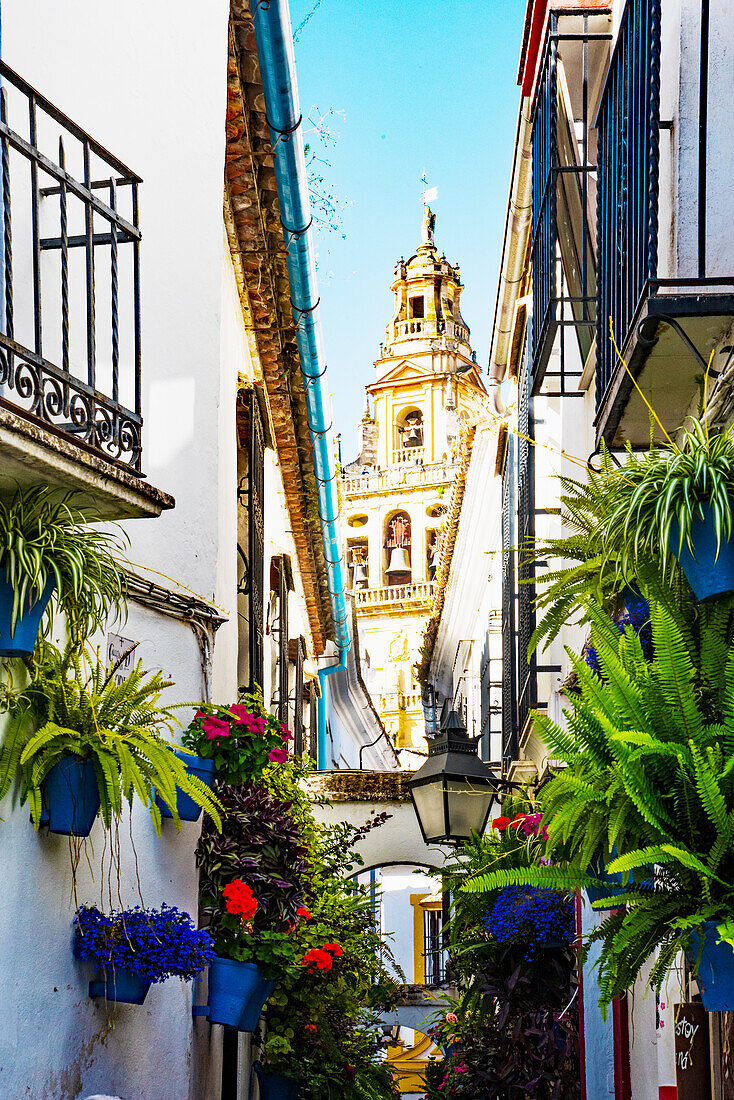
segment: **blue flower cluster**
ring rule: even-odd
[[[94,962],[105,971],[130,970],[144,980],[155,983],[176,975],[188,980],[192,978],[211,962],[215,954],[212,936],[206,931],[197,929],[188,914],[164,904],[160,910],[137,907],[105,914],[95,906],[83,906],[78,909],[74,921],[74,954],[77,959]]]
[[[532,947],[557,943],[568,944],[573,940],[575,933],[575,916],[573,900],[552,890],[530,886],[509,886],[500,891],[493,907],[486,914],[485,927],[499,943],[522,943]]]
[[[614,617],[613,621],[620,633],[626,633],[627,627],[631,627],[638,635],[645,655],[650,658],[652,648],[652,635],[649,603],[640,595],[636,595],[632,589],[625,610]],[[589,644],[585,648],[583,656],[587,664],[597,676],[601,678],[601,672],[595,648]]]

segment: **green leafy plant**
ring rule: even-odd
[[[601,674],[596,675],[581,658],[571,654],[581,694],[573,699],[566,729],[537,714],[535,728],[548,746],[551,757],[567,763],[543,789],[544,818],[548,819],[547,852],[553,866],[481,873],[462,887],[467,892],[483,892],[518,883],[568,890],[598,883],[588,873],[589,863],[600,850],[609,861],[607,872],[627,876],[628,882],[617,909],[593,931],[583,953],[600,940],[599,983],[601,1009],[633,984],[647,960],[656,953],[649,983],[658,989],[679,951],[689,945],[691,932],[707,920],[717,921],[721,937],[734,945],[731,917],[734,902],[734,601],[729,598],[702,605],[677,600],[672,589],[646,589],[650,607],[653,655],[649,660],[635,631],[620,634],[600,610],[591,610],[592,638]],[[654,884],[650,883],[650,865],[656,866]]]
[[[54,601],[65,614],[71,638],[78,644],[95,629],[104,626],[112,611],[118,612],[123,604],[124,576],[117,562],[128,541],[122,529],[102,529],[89,525],[96,520],[74,505],[74,494],[61,495],[47,485],[18,489],[9,503],[0,502],[0,566],[13,590],[11,634],[28,609],[43,593],[49,580],[54,582]],[[46,630],[52,619],[49,610],[44,617]]]
[[[710,434],[706,426],[697,420],[691,420],[691,427],[683,431],[680,445],[670,441],[639,454],[628,448],[624,462],[613,476],[616,497],[615,506],[605,514],[602,527],[604,545],[613,544],[617,548],[623,573],[628,577],[634,575],[636,563],[640,557],[658,555],[664,563],[668,559],[671,532],[675,521],[678,529],[678,552],[686,545],[694,553],[691,535],[694,517],[704,518],[704,505],[710,506],[715,526],[718,556],[721,542],[730,540],[732,528],[731,498],[734,493],[734,435],[732,429]]]
[[[175,720],[172,707],[160,705],[162,691],[173,685],[158,672],[145,672],[140,661],[120,683],[115,680],[116,666],[108,667],[98,653],[91,654],[70,644],[63,652],[44,642],[29,665],[31,679],[27,687],[10,701],[11,719],[0,753],[0,798],[6,794],[17,772],[20,778],[21,800],[28,800],[34,825],[40,827],[43,783],[51,768],[67,754],[92,761],[101,799],[100,814],[107,828],[121,813],[125,802],[131,805],[136,796],[149,808],[156,831],[160,832],[161,818],[155,795],[167,804],[177,824],[181,825],[176,811],[177,787],[190,796],[220,828],[219,803],[206,785],[190,774],[172,750],[176,747],[168,736]]]

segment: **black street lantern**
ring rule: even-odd
[[[483,832],[499,789],[505,785],[477,755],[475,740],[469,738],[459,714],[452,710],[448,714],[437,735],[429,740],[429,758],[409,782],[411,797],[425,843],[460,843],[469,840],[472,831]]]

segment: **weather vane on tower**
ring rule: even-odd
[[[421,238],[422,244],[434,245],[433,236],[435,225],[435,215],[430,209],[428,202],[436,200],[438,193],[438,187],[427,188],[427,178],[425,169],[421,177],[422,189],[422,201],[424,209]]]

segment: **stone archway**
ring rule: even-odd
[[[313,805],[316,819],[326,824],[346,821],[357,826],[363,825],[371,816],[385,812],[391,815],[385,824],[367,834],[355,847],[364,862],[364,870],[392,864],[411,864],[438,871],[451,851],[447,846],[427,845],[423,839],[409,794],[408,782],[413,774],[408,772],[354,771],[343,770],[317,773],[309,779],[309,790],[314,801],[324,798],[328,799],[329,805]]]

